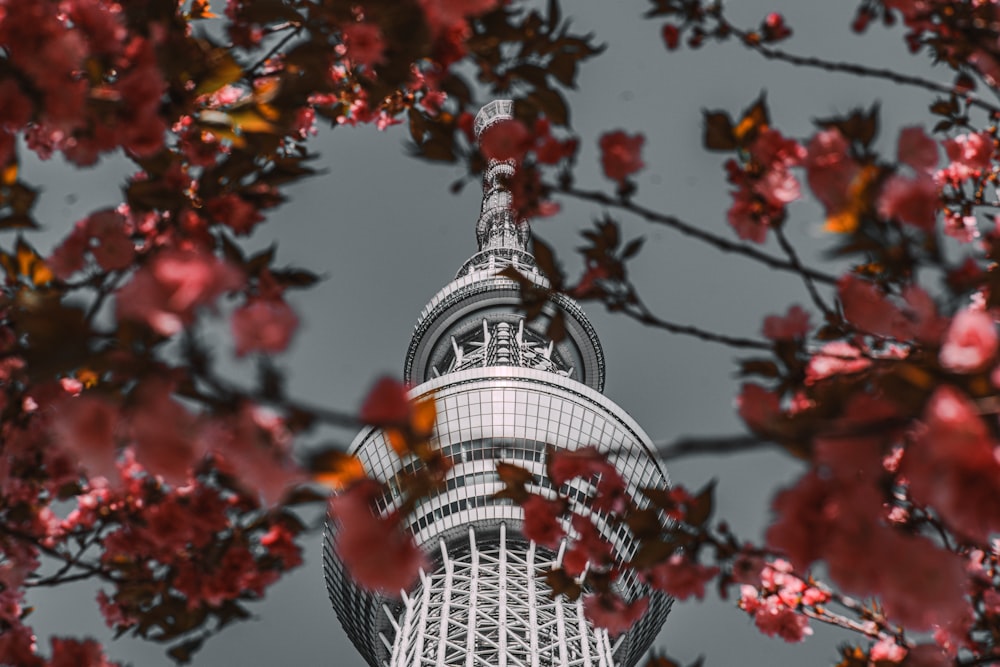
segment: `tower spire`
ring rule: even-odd
[[[476,232],[479,251],[486,252],[502,249],[511,249],[527,253],[530,239],[530,229],[526,220],[518,220],[512,205],[512,196],[507,184],[514,173],[515,165],[513,161],[505,161],[490,159],[483,174],[483,197]],[[513,100],[494,100],[481,108],[474,121],[474,128],[477,140],[481,141],[484,131],[503,121],[513,119]]]

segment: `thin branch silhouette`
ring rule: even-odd
[[[774,443],[753,435],[746,434],[717,437],[688,437],[666,442],[653,443],[660,460],[674,460],[686,457],[737,453],[773,447]]]
[[[958,94],[953,86],[917,76],[904,74],[885,68],[875,68],[855,63],[831,61],[816,57],[796,55],[783,50],[765,45],[749,38],[749,34],[724,21],[724,25],[740,38],[745,47],[758,53],[766,59],[784,62],[795,66],[819,69],[830,72],[846,73],[860,77],[881,79],[900,85],[915,87],[942,94]],[[992,113],[1000,114],[1000,107],[968,93],[959,95],[970,105]]]
[[[571,187],[550,186],[552,191],[572,197],[629,212],[651,222],[664,225],[690,237],[697,239],[710,245],[721,251],[742,255],[772,268],[797,274],[811,279],[816,282],[833,285],[837,280],[834,276],[806,267],[796,265],[789,261],[768,254],[746,244],[738,243],[699,228],[674,216],[661,213],[628,200],[612,197],[600,191],[589,191]]]

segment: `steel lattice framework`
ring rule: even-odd
[[[672,600],[629,577],[620,581],[620,594],[628,600],[649,595],[649,612],[626,633],[614,639],[586,622],[581,601],[552,596],[544,574],[559,565],[566,542],[556,552],[539,547],[522,536],[522,508],[495,494],[504,488],[496,473],[497,462],[513,463],[531,471],[537,480],[528,490],[553,498],[557,492],[570,498],[572,512],[587,517],[613,546],[617,561],[627,560],[637,547],[626,529],[589,506],[594,485],[578,478],[558,490],[548,477],[544,460],[548,447],[571,450],[593,446],[608,453],[636,498],[639,488],[667,485],[666,473],[656,459],[650,439],[627,413],[600,393],[604,384],[604,359],[599,340],[584,312],[571,299],[558,295],[530,322],[521,314],[519,284],[497,273],[510,265],[539,286],[547,286],[529,251],[530,233],[526,222],[515,219],[506,185],[514,166],[491,160],[484,175],[484,199],[476,230],[479,250],[431,301],[420,315],[406,356],[405,373],[414,400],[433,395],[437,406],[434,440],[453,464],[442,490],[417,504],[407,517],[409,530],[433,563],[412,590],[393,596],[362,590],[349,578],[336,554],[336,524],[329,521],[324,544],[324,565],[330,598],[349,637],[372,667],[629,667],[637,662],[665,620]],[[403,496],[395,481],[400,470],[420,465],[418,460],[398,462],[382,430],[367,427],[350,447],[371,475],[388,488],[378,507],[385,513],[398,508]],[[512,115],[512,102],[503,100],[487,104],[476,118],[477,135]],[[557,343],[546,336],[548,324],[559,313],[564,320],[566,336]]]
[[[470,528],[467,542],[454,543],[451,547],[441,540],[439,556],[442,565],[430,574],[423,574],[416,590],[403,596],[403,612],[394,621],[396,634],[391,663],[392,667],[537,667],[556,664],[580,667],[595,665],[610,667],[613,663],[612,648],[606,631],[593,629],[584,618],[582,598],[573,603],[561,596],[553,598],[542,583],[545,572],[559,565],[561,556],[520,539],[508,537],[505,524],[501,524],[498,535],[479,536]]]

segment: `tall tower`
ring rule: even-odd
[[[434,439],[444,454],[454,460],[444,489],[419,504],[407,518],[409,529],[433,565],[401,599],[361,590],[347,575],[332,546],[336,527],[329,525],[324,542],[324,568],[331,601],[349,637],[372,667],[630,667],[642,656],[666,618],[671,600],[628,577],[619,584],[625,600],[650,594],[649,612],[627,632],[615,639],[586,621],[581,600],[552,599],[543,574],[560,563],[566,544],[553,551],[527,540],[521,532],[523,511],[507,499],[493,497],[503,486],[496,473],[496,462],[504,461],[529,469],[541,482],[529,490],[553,497],[556,488],[545,472],[546,446],[574,450],[589,446],[613,452],[612,459],[635,496],[638,488],[667,485],[666,473],[655,457],[650,439],[626,412],[602,395],[605,369],[602,347],[586,315],[572,299],[557,294],[539,317],[528,323],[520,312],[519,285],[497,273],[510,265],[541,286],[548,284],[531,256],[528,223],[516,219],[505,181],[515,168],[510,163],[490,161],[484,175],[482,207],[476,229],[479,250],[461,268],[456,277],[430,300],[418,319],[405,360],[404,378],[413,386],[411,398],[435,396],[438,413]],[[382,506],[387,513],[399,504],[400,494],[391,481],[399,464],[382,430],[367,427],[350,446],[372,476],[389,485]],[[616,558],[626,560],[636,548],[629,534],[586,506],[592,484],[578,478],[564,487],[574,511],[586,515],[615,547]],[[485,106],[474,120],[477,136],[499,121],[512,117],[512,102],[500,99]],[[557,343],[544,334],[558,308],[564,313],[566,336]]]

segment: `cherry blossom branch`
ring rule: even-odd
[[[916,76],[903,74],[885,68],[874,68],[854,63],[830,61],[811,56],[801,56],[789,53],[783,50],[767,46],[751,38],[749,34],[723,21],[724,25],[740,38],[744,46],[758,53],[766,59],[784,62],[795,66],[815,68],[830,72],[839,72],[865,78],[876,78],[886,80],[896,84],[917,87],[934,92],[951,95],[956,92],[952,86]],[[970,106],[974,106],[992,113],[1000,113],[999,107],[970,94],[964,94],[963,97]]]
[[[92,322],[93,318],[97,315],[108,296],[117,289],[127,272],[116,272],[109,273],[107,279],[103,281],[97,288],[97,294],[94,300],[86,312],[85,319],[88,322]]]
[[[294,29],[287,33],[266,53],[259,59],[244,71],[248,73],[253,73],[261,67],[302,31],[305,25],[304,23],[293,23],[289,22],[276,27],[270,32],[274,33],[294,26]]]
[[[871,631],[863,624],[840,615],[824,611],[820,612],[809,607],[802,606],[799,611],[807,617],[827,624],[832,625],[863,634],[867,636],[871,636]]]
[[[792,262],[778,258],[741,243],[737,243],[699,228],[676,217],[662,213],[627,200],[612,197],[600,191],[588,191],[570,187],[550,186],[552,191],[583,200],[626,211],[651,222],[667,226],[683,234],[706,243],[723,252],[728,252],[742,255],[775,269],[799,274],[818,282],[832,285],[836,283],[836,277],[800,265],[796,267]]]
[[[34,536],[4,524],[0,523],[0,535],[5,535],[30,544],[44,554],[63,562],[72,562],[74,558],[42,543]],[[108,572],[97,566],[77,560],[73,565],[82,570],[88,577],[93,576],[112,583],[120,582]]]
[[[97,533],[93,533],[85,540],[83,540],[77,553],[73,556],[65,561],[58,571],[48,577],[29,582],[26,585],[33,587],[46,586],[51,586],[89,578],[94,575],[87,571],[72,575],[67,574],[70,570],[77,566],[86,551],[96,543],[96,537]]]
[[[803,280],[803,282],[813,302],[822,313],[828,317],[833,314],[819,293],[814,279],[805,272],[805,268],[802,263],[794,247],[789,241],[782,226],[777,226],[774,229],[777,240],[787,256],[791,264],[797,269]]]
[[[629,302],[617,302],[611,305],[611,309],[620,312],[633,319],[643,324],[663,329],[674,334],[690,336],[703,341],[721,344],[731,347],[743,349],[773,350],[773,345],[764,341],[720,334],[690,325],[683,325],[663,319],[653,313],[638,297],[630,285],[631,298]]]
[[[655,442],[654,446],[660,459],[665,461],[690,456],[728,454],[766,448],[775,444],[753,435],[735,435],[731,436],[696,438],[682,438],[669,442]]]

